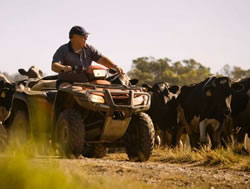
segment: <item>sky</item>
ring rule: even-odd
[[[218,72],[227,64],[232,67],[237,66],[243,69],[250,69],[250,0],[129,0],[17,0],[0,0],[0,40],[1,44],[0,61],[0,71],[12,74],[17,72],[18,68],[23,68],[28,69],[31,65],[35,65],[41,69],[47,75],[54,74],[51,70],[51,63],[53,55],[59,46],[63,45],[69,41],[68,34],[71,27],[75,25],[83,26],[90,34],[88,38],[87,42],[95,47],[104,55],[120,66],[126,72],[130,70],[134,59],[141,57],[168,58],[174,62],[192,58],[203,65],[210,68],[212,73]]]

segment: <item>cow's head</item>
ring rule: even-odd
[[[169,84],[165,82],[158,82],[153,85],[153,87],[147,84],[143,84],[142,87],[146,88],[147,91],[152,92],[152,103],[157,102],[157,104],[161,104],[162,105],[167,103],[169,99],[169,92],[168,87],[169,89]]]
[[[232,93],[231,84],[232,86],[231,80],[227,77],[213,77],[206,79],[204,82],[203,90],[205,95],[206,96],[208,101],[210,100],[215,104],[211,104],[211,106],[216,106],[217,110],[217,112],[221,112],[224,116],[230,114],[231,112],[231,103]]]
[[[0,121],[4,122],[6,120],[9,115],[9,113],[12,101],[12,97],[14,93],[16,88],[15,89],[15,84],[9,83],[4,82],[6,81],[0,81]]]
[[[127,75],[118,73],[117,71],[113,69],[109,69],[109,75],[107,79],[109,81],[113,84],[123,84],[121,85],[128,86],[135,85],[140,81],[137,79],[130,79]]]
[[[18,69],[18,72],[22,75],[28,76],[28,78],[30,78],[41,79],[43,74],[43,73],[40,69],[35,66],[31,66],[28,70],[29,71],[25,71],[25,70],[21,68],[22,69]]]

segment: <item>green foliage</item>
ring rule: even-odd
[[[211,75],[210,68],[205,67],[193,59],[185,60],[172,63],[170,59],[166,58],[162,59],[156,59],[152,57],[141,57],[133,61],[132,68],[128,73],[131,78],[135,78],[139,79],[140,83],[141,84],[145,83],[152,84],[160,81],[164,81],[174,85],[182,85],[199,82],[203,80]]]
[[[241,79],[243,78],[250,77],[250,69],[246,70],[244,70],[241,68],[237,66],[230,67],[227,63],[222,69],[220,72],[221,73],[217,73],[218,76],[219,74],[223,75],[227,76],[233,79]]]

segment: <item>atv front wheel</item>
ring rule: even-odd
[[[57,141],[59,144],[60,152],[66,156],[67,157],[71,157],[73,154],[76,158],[77,157],[82,153],[84,147],[85,135],[85,130],[83,122],[80,113],[75,110],[71,109],[66,109],[68,110],[65,110],[61,113],[60,114],[56,124],[57,132]]]
[[[155,137],[155,133],[154,129],[153,124],[150,117],[146,114],[142,112],[141,113],[133,115],[132,119],[129,126],[124,138],[125,145],[127,154],[130,161],[147,161],[151,155],[153,150]]]

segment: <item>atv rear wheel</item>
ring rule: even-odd
[[[15,116],[9,128],[10,138],[10,142],[13,143],[13,142],[18,145],[20,145],[26,142],[27,142],[28,136],[29,121],[27,113],[24,111],[23,111],[20,110],[15,113]]]
[[[147,161],[151,155],[153,150],[155,137],[155,133],[154,129],[153,124],[150,117],[146,114],[142,112],[141,113],[133,115],[132,119],[129,126],[124,138],[126,150],[128,157],[130,161]]]
[[[82,152],[84,147],[85,135],[85,130],[83,122],[80,113],[75,110],[71,109],[66,109],[68,110],[65,110],[61,113],[60,114],[56,124],[57,132],[57,141],[59,144],[59,148],[61,153],[67,157],[72,157],[72,155],[76,157],[78,157]]]
[[[91,158],[102,158],[106,155],[107,151],[107,148],[102,144],[97,144],[93,145],[85,146],[83,152],[83,156]]]

